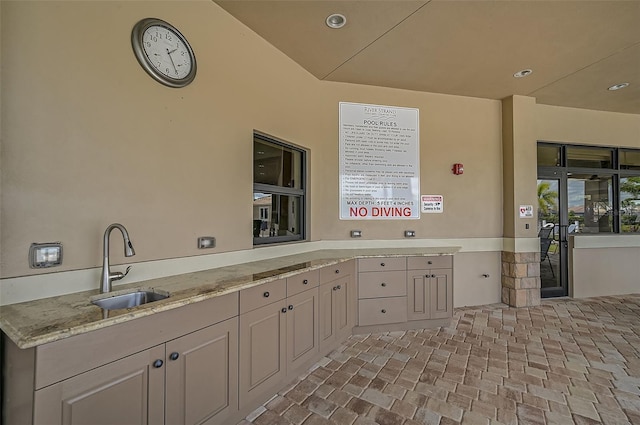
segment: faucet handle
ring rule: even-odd
[[[126,271],[124,273],[120,272],[115,272],[110,275],[110,280],[120,280],[124,278],[129,272],[131,270],[132,266],[128,266],[126,269]]]

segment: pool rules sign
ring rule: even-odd
[[[420,219],[419,109],[340,102],[339,107],[340,157],[340,219],[348,220],[371,219]]]

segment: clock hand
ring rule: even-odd
[[[168,48],[167,47],[167,52],[173,67],[177,75],[177,69],[173,59],[171,55],[171,54],[173,51],[170,52]]]

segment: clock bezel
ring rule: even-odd
[[[186,38],[177,28],[165,21],[157,18],[144,18],[134,25],[131,35],[131,41],[133,50],[137,60],[144,70],[154,79],[164,85],[174,88],[181,88],[187,86],[195,79],[197,66],[195,55],[190,44]],[[146,30],[153,26],[161,26],[175,34],[184,44],[187,48],[191,63],[191,68],[189,73],[183,78],[177,79],[166,75],[157,70],[149,60],[143,48],[143,37]]]

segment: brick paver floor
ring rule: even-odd
[[[640,424],[640,294],[575,300],[569,299],[543,300],[541,307],[512,309],[502,304],[456,309],[451,325],[445,328],[352,336],[337,350],[325,357],[308,372],[242,421],[243,425],[293,424],[386,425],[444,424]]]

